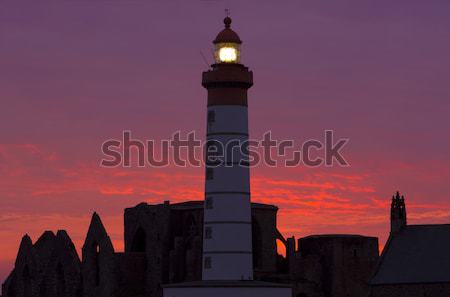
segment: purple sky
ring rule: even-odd
[[[279,205],[279,229],[287,236],[302,236],[314,233],[356,233],[378,236],[383,246],[388,230],[388,206],[390,196],[398,189],[406,194],[410,223],[450,223],[450,37],[450,2],[442,0],[422,1],[282,1],[165,1],[114,1],[1,1],[0,9],[0,282],[11,269],[21,236],[28,231],[34,241],[44,229],[66,228],[78,247],[82,244],[91,212],[96,209],[101,215],[119,251],[122,244],[122,209],[144,201],[151,203],[202,198],[203,168],[131,169],[114,170],[99,168],[100,144],[108,138],[119,138],[123,130],[131,130],[134,137],[145,139],[167,138],[176,130],[205,132],[206,91],[200,86],[201,72],[207,68],[200,52],[211,62],[212,39],[223,26],[224,8],[230,8],[234,28],[243,40],[242,62],[253,70],[255,83],[249,98],[251,134],[256,137],[270,129],[277,139],[293,139],[301,143],[310,138],[322,139],[324,129],[334,129],[337,136],[351,139],[344,152],[351,165],[347,168],[276,168],[258,167],[252,171],[252,191],[254,200]]]

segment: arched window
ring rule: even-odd
[[[196,221],[193,215],[190,215],[186,221],[186,225],[188,229],[188,236],[195,236],[197,233],[197,226]]]
[[[146,234],[142,227],[139,227],[136,232],[133,239],[131,249],[132,252],[146,252]]]
[[[135,233],[134,237],[133,238],[131,248],[131,252],[143,253],[144,255],[144,270],[145,272],[149,268],[148,263],[149,257],[148,259],[146,244],[147,246],[147,237],[145,232],[143,228],[139,227]]]
[[[99,286],[100,284],[100,261],[99,263],[100,248],[99,244],[96,242],[95,241],[92,245],[92,265],[94,273],[94,284],[95,286]]]

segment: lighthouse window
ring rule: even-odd
[[[214,173],[213,168],[207,168],[206,171],[206,180],[212,180],[214,177]]]
[[[211,257],[205,257],[204,262],[204,267],[205,269],[209,269],[213,266],[212,265]]]
[[[208,124],[211,124],[215,122],[215,111],[209,111],[208,113],[207,120]]]
[[[206,197],[205,204],[205,208],[208,209],[212,209],[213,207],[213,197]]]
[[[211,239],[212,237],[212,228],[210,227],[206,227],[205,230],[205,239]]]

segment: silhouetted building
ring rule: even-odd
[[[32,297],[36,296],[63,297],[72,297],[81,296],[81,284],[80,261],[73,244],[66,232],[59,230],[56,235],[50,231],[44,232],[34,245],[29,236],[25,235],[22,239],[16,260],[14,269],[8,277],[2,287],[2,296],[7,297]]]
[[[398,193],[392,198],[391,215],[391,233],[381,257],[375,275],[371,281],[371,297],[422,297],[426,296],[433,297],[450,297],[450,225],[446,224],[436,225],[407,225],[405,198]]]
[[[204,212],[203,201],[192,201],[176,204],[165,203],[156,205],[141,204],[125,210],[125,252],[116,252],[99,216],[94,212],[82,250],[82,262],[78,257],[73,243],[65,231],[58,231],[56,235],[48,230],[33,244],[29,236],[25,235],[21,242],[14,268],[2,286],[2,297],[134,297],[143,296],[158,297],[163,295],[161,285],[182,282],[193,282],[201,280]],[[312,235],[295,241],[294,237],[285,239],[277,229],[277,206],[253,203],[251,211],[252,221],[252,245],[254,280],[293,285],[294,297],[359,297],[364,296],[379,297],[409,297],[422,296],[439,297],[450,296],[450,225],[405,225],[391,234],[379,262],[377,238],[354,235]],[[405,209],[404,199],[396,195],[391,210],[391,220],[398,220],[396,210],[400,204]],[[286,248],[286,257],[277,254],[276,240],[282,241]],[[406,217],[401,220],[406,223]]]
[[[289,272],[291,281],[295,286],[296,296],[338,297],[351,296],[367,296],[369,288],[368,283],[378,262],[378,239],[374,237],[368,237],[357,235],[312,235],[298,240],[298,250],[294,249],[295,238],[288,239],[287,257],[289,264]]]
[[[392,197],[391,206],[391,212],[390,216],[391,228],[391,234],[393,234],[397,233],[402,230],[402,228],[406,226],[407,224],[406,206],[405,203],[404,196],[400,196],[400,195],[399,191]]]
[[[51,231],[47,231],[33,244],[27,234],[22,240],[14,269],[3,285],[3,297],[76,297],[105,297],[162,296],[161,285],[182,282],[193,282],[201,280],[202,266],[203,228],[204,201],[191,201],[177,204],[166,203],[154,205],[143,203],[125,210],[124,221],[125,252],[116,252],[98,214],[93,214],[82,251],[82,260],[80,261],[71,240],[64,231],[58,231],[56,237]],[[299,240],[299,250],[292,246],[292,239],[285,240],[276,227],[278,207],[266,204],[252,203],[251,215],[252,219],[252,245],[254,280],[294,285],[295,296],[321,297],[326,296],[340,297],[349,296],[359,297],[361,290],[367,283],[365,276],[370,274],[377,254],[376,238],[347,235],[310,236]],[[278,239],[287,246],[287,257],[278,255],[276,242]],[[345,292],[341,295],[325,295],[334,293]]]

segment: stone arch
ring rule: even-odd
[[[279,231],[277,228],[276,233],[276,240],[280,242],[284,248],[285,250],[286,252],[287,250],[287,241],[284,237]]]
[[[277,254],[280,255],[284,257],[286,257],[287,251],[287,246],[284,242],[279,239],[276,239],[277,249]]]
[[[287,246],[287,242],[285,239],[277,229],[278,234],[276,239],[277,247],[277,256],[276,254],[277,260],[277,271],[281,273],[288,273],[289,269],[289,264],[287,258],[288,247]]]

